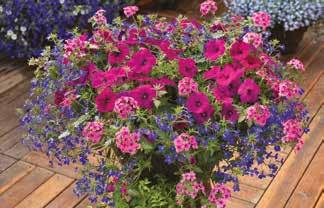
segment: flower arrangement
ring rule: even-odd
[[[128,3],[132,3],[128,0],[118,0],[114,1],[106,0],[62,0],[48,1],[26,0],[9,0],[0,2],[0,50],[12,57],[27,58],[40,55],[42,50],[45,45],[49,44],[47,37],[52,33],[56,33],[59,38],[65,39],[71,36],[70,32],[77,24],[80,29],[87,29],[88,27],[87,20],[92,16],[94,12],[101,8],[105,9],[107,12],[108,23],[109,22],[118,15],[119,10]]]
[[[181,16],[172,21],[153,15],[135,15],[138,9],[134,7],[124,8],[125,13],[133,22],[116,18],[111,25],[106,23],[103,10],[98,11],[91,19],[94,32],[90,35],[75,33],[73,37],[63,42],[55,39],[56,46],[45,50],[39,59],[31,59],[30,64],[38,66],[32,86],[30,99],[26,101],[21,122],[27,131],[24,142],[37,150],[45,152],[51,159],[51,165],[55,160],[60,165],[81,163],[81,179],[77,182],[75,193],[79,195],[87,193],[91,202],[97,203],[98,207],[116,207],[120,208],[135,207],[225,207],[233,191],[239,191],[238,175],[250,175],[262,178],[274,176],[281,159],[278,154],[282,146],[295,145],[296,152],[303,146],[302,134],[307,131],[308,112],[298,98],[303,92],[296,83],[299,72],[304,70],[302,63],[296,59],[284,64],[275,57],[276,43],[268,41],[259,23],[233,16],[230,20],[215,19],[201,23]],[[203,13],[214,12],[214,4],[209,0],[203,6]]]
[[[253,15],[253,13],[261,11],[267,12],[271,16],[272,22],[272,26],[278,25],[282,25],[286,31],[292,31],[301,28],[310,26],[314,22],[320,18],[323,14],[323,7],[320,0],[278,0],[274,1],[270,0],[257,1],[241,0],[225,0],[224,2],[231,12],[241,16],[249,17]]]

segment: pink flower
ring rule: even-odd
[[[249,55],[244,59],[240,60],[240,62],[247,71],[252,70],[253,70],[257,69],[261,67],[262,63],[259,58],[254,55]]]
[[[187,101],[187,104],[186,104],[189,111],[193,113],[201,113],[205,111],[209,106],[210,105],[209,102],[208,97],[203,93],[199,92],[195,92],[190,95]]]
[[[129,18],[130,17],[136,14],[139,10],[140,9],[136,6],[126,6],[128,7],[124,7],[123,9],[125,16]]]
[[[115,77],[107,72],[105,72],[98,70],[99,71],[91,72],[91,86],[94,88],[98,88],[111,86],[116,80],[116,77]]]
[[[196,66],[196,64],[194,60],[189,58],[182,58],[180,59],[179,60],[179,70],[180,74],[184,77],[187,77],[192,78],[197,74],[198,70]]]
[[[212,61],[214,61],[218,59],[218,58],[224,54],[225,50],[225,41],[221,39],[212,39],[214,40],[209,40],[205,45],[205,51],[204,53],[206,58]]]
[[[271,18],[269,14],[265,12],[259,11],[261,12],[257,12],[253,14],[252,18],[254,25],[254,26],[259,27],[260,27],[264,30],[266,30],[266,28],[270,26],[271,22]]]
[[[292,59],[286,64],[289,66],[293,68],[303,72],[304,70],[305,72],[305,68],[304,65],[300,60],[296,59]]]
[[[239,116],[238,112],[237,111],[233,105],[232,106],[232,102],[227,101],[222,104],[222,110],[221,112],[223,117],[227,120],[231,122],[236,122],[238,120]]]
[[[251,121],[253,121],[257,124],[261,126],[264,126],[266,123],[271,114],[269,110],[266,106],[261,105],[257,103],[247,108],[247,119]]]
[[[297,84],[296,83],[289,80],[284,80],[280,82],[279,87],[279,96],[282,97],[287,97],[285,98],[290,99],[297,98],[299,96],[299,92],[300,90]]]
[[[183,152],[187,152],[188,151],[191,149],[198,149],[198,144],[194,136],[191,136],[186,133],[183,133],[179,135],[173,142],[177,153]]]
[[[184,77],[183,79],[179,81],[178,86],[178,92],[180,96],[187,96],[191,94],[191,93],[198,92],[198,85],[193,79],[188,77]]]
[[[129,49],[127,45],[123,43],[119,43],[116,50],[109,53],[108,56],[108,60],[111,65],[118,64],[124,61],[125,59],[129,54]]]
[[[140,140],[140,134],[137,132],[131,133],[128,127],[122,127],[115,135],[115,141],[117,146],[120,150],[121,152],[131,154],[129,155],[133,155],[136,154],[137,150],[139,150],[141,146],[139,142]]]
[[[217,66],[213,66],[210,70],[203,73],[203,78],[207,80],[216,80],[217,77],[221,70],[221,68]]]
[[[107,20],[105,16],[105,13],[106,11],[102,9],[101,9],[99,10],[98,10],[92,18],[97,25],[103,25],[107,24]]]
[[[161,50],[162,50],[168,59],[171,60],[177,59],[179,57],[179,53],[182,51],[179,49],[172,49],[170,46],[170,42],[166,40],[163,40],[159,45]]]
[[[231,46],[230,51],[230,55],[231,55],[233,59],[239,60],[243,60],[244,59],[249,55],[250,51],[250,45],[244,42],[240,41],[237,41]]]
[[[231,94],[229,90],[230,89],[225,86],[218,86],[214,89],[213,93],[215,98],[218,102],[224,103],[222,102],[232,101]]]
[[[151,53],[149,49],[143,48],[142,48],[133,55],[131,59],[128,63],[128,67],[129,66],[131,70],[131,74],[136,76],[139,75],[149,75],[153,67],[156,63],[156,59],[154,55]]]
[[[138,103],[137,102],[133,97],[123,96],[119,98],[115,101],[114,111],[123,119],[126,119],[135,112],[138,107]]]
[[[211,117],[212,119],[212,117],[214,113],[214,109],[212,105],[208,105],[210,106],[206,108],[203,112],[199,113],[193,113],[193,115],[197,123],[202,124],[209,120]]]
[[[95,101],[97,109],[100,112],[112,112],[114,107],[116,98],[116,94],[113,92],[112,92],[110,88],[105,88],[100,94],[96,96]]]
[[[65,90],[59,90],[55,92],[54,97],[54,103],[56,106],[60,106],[63,101],[65,97],[66,96],[64,96],[67,91]]]
[[[152,86],[148,85],[141,85],[143,86],[138,87],[132,91],[132,98],[133,96],[138,103],[138,104],[141,108],[150,109],[153,107],[153,100],[156,96],[156,92],[154,88]]]
[[[300,151],[304,143],[304,142],[302,139],[302,135],[304,131],[302,126],[302,122],[296,119],[291,119],[282,123],[283,127],[283,131],[285,135],[282,139],[284,143],[285,142],[297,142],[297,143],[294,150],[297,152]]]
[[[93,121],[95,122],[88,122],[84,128],[83,128],[82,132],[82,136],[89,140],[90,141],[94,143],[98,143],[101,139],[104,131],[104,125],[103,123],[98,121]]]
[[[262,35],[258,33],[253,32],[249,32],[245,34],[243,38],[243,42],[253,45],[256,49],[257,48],[263,44]]]
[[[202,15],[202,16],[206,16],[209,13],[215,14],[218,8],[215,1],[211,0],[207,0],[200,4],[200,11]]]
[[[226,206],[227,201],[229,200],[231,196],[231,192],[230,189],[223,184],[215,184],[217,185],[213,186],[209,194],[208,201],[209,199],[209,202],[220,208],[225,208]]]
[[[232,66],[233,65],[226,64],[223,69],[219,71],[216,81],[218,85],[224,86],[228,86],[232,83],[233,85],[233,82],[238,82],[239,84],[238,80],[243,74],[243,72],[239,70],[235,70]]]
[[[253,81],[255,80],[250,79],[246,79],[241,85],[238,90],[238,94],[240,95],[240,99],[242,103],[253,103],[257,101],[261,90],[260,91],[260,87]]]

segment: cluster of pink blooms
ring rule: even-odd
[[[202,16],[206,16],[208,13],[215,14],[218,8],[215,1],[211,0],[206,0],[208,1],[203,1],[205,2],[201,3],[200,7],[200,11],[202,15]]]
[[[120,152],[131,154],[129,155],[134,155],[137,151],[141,147],[139,142],[140,140],[140,134],[137,132],[135,132],[131,133],[128,127],[122,127],[115,135],[115,140],[117,147],[122,151]]]
[[[231,193],[230,189],[223,184],[217,184],[211,188],[213,189],[211,190],[208,198],[209,202],[210,202],[219,208],[225,208],[226,206],[226,202],[230,199],[231,195]]]
[[[185,151],[189,151],[191,149],[198,149],[198,144],[195,137],[193,136],[191,136],[186,133],[183,133],[179,135],[174,141],[175,148],[177,153],[183,152]]]
[[[107,24],[107,20],[105,16],[105,13],[106,11],[102,9],[100,9],[100,11],[99,9],[91,19],[93,19],[94,22],[98,25],[105,25]]]
[[[114,111],[123,119],[126,119],[135,112],[138,107],[138,103],[133,97],[123,96],[119,98],[115,101]]]
[[[304,142],[301,137],[304,131],[303,130],[302,124],[299,120],[295,119],[291,119],[284,122],[283,123],[283,129],[285,136],[281,139],[285,142],[297,142],[296,146],[295,147],[295,151],[299,151],[303,145],[304,143]]]
[[[123,9],[124,13],[128,18],[136,14],[139,10],[140,9],[136,6],[127,6],[129,7],[124,7]]]
[[[248,43],[252,45],[256,48],[257,48],[263,44],[262,35],[258,33],[253,32],[249,32],[245,34],[243,38],[243,42]]]
[[[198,195],[200,191],[203,194],[205,194],[205,188],[202,182],[198,182],[196,176],[196,174],[192,171],[191,171],[183,174],[182,173],[182,178],[180,182],[176,185],[176,192],[177,204],[180,205],[182,204],[185,197],[189,197],[193,199],[195,199]]]
[[[179,81],[178,86],[178,92],[180,96],[188,96],[193,93],[196,92],[198,92],[198,85],[193,79],[188,77],[184,77],[183,79]]]
[[[247,108],[247,119],[251,121],[253,121],[257,124],[261,126],[264,126],[266,123],[271,114],[267,106],[261,105],[257,103]]]
[[[286,99],[290,99],[297,98],[299,95],[300,89],[296,83],[289,80],[285,80],[281,82],[280,81],[279,88],[279,96],[284,97],[288,98]]]
[[[67,63],[68,58],[72,55],[76,56],[76,58],[81,58],[85,56],[87,51],[87,44],[88,44],[86,35],[80,35],[82,36],[74,37],[76,38],[66,40],[64,46],[64,53],[65,63]]]
[[[289,66],[293,67],[293,68],[298,70],[301,71],[305,71],[305,69],[304,65],[300,60],[296,59],[292,59],[286,64]]]
[[[94,121],[92,122],[88,122],[84,128],[83,127],[82,136],[84,137],[88,140],[94,143],[98,143],[101,139],[104,132],[104,124],[102,122],[98,121]]]
[[[265,12],[261,11],[259,12],[257,12],[253,14],[252,18],[253,22],[256,27],[260,27],[264,30],[265,30],[270,26],[271,22],[271,18],[269,14]]]

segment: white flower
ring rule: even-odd
[[[28,29],[24,26],[21,26],[20,29],[21,32],[24,32]]]
[[[0,7],[0,13],[4,12],[3,11],[3,7],[1,5]]]
[[[59,0],[60,4],[64,4],[65,0]]]
[[[17,39],[17,35],[16,34],[12,34],[11,37],[12,40],[16,40]]]
[[[12,30],[8,30],[7,32],[7,36],[11,36],[13,33],[13,31]]]

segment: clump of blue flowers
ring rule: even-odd
[[[323,6],[320,0],[262,0],[257,1],[243,0],[225,0],[226,5],[230,11],[236,14],[244,16],[250,16],[254,13],[259,11],[263,11],[268,13],[271,17],[272,21],[272,26],[278,25],[282,25],[286,31],[292,31],[300,28],[307,27],[317,20],[322,16],[323,18]]]
[[[60,39],[65,39],[71,37],[70,30],[77,26],[81,29],[89,29],[88,20],[98,9],[105,9],[108,21],[110,21],[118,15],[121,8],[127,4],[133,2],[130,0],[62,0],[48,1],[26,0],[0,0],[0,51],[5,53],[12,57],[27,58],[34,56],[39,56],[44,46],[49,44],[48,35],[52,33],[57,33]]]

